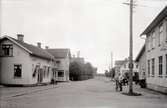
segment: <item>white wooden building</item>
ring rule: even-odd
[[[56,68],[53,74],[53,79],[57,81],[69,81],[69,68],[71,56],[70,49],[46,49],[46,51],[53,55],[55,60]]]
[[[46,51],[45,50],[41,48],[41,44],[39,43],[38,42],[38,47],[33,45],[28,44],[24,42],[24,36],[20,34],[18,34],[18,39],[14,39],[14,38],[8,36],[4,36],[4,37],[0,39],[0,84],[9,85],[33,85],[43,83],[50,83],[52,77],[52,73],[51,69],[53,68],[53,61],[54,57]]]
[[[146,35],[146,39],[145,41],[146,47],[145,51],[146,55],[146,75],[147,87],[151,89],[166,93],[167,93],[167,5],[158,15],[149,25],[144,31],[141,35]]]

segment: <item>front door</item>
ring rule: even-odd
[[[37,82],[40,83],[43,81],[43,70],[40,68],[38,71],[38,77]]]

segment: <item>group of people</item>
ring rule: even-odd
[[[122,86],[127,84],[128,86],[128,82],[127,78],[123,77],[120,73],[118,74],[116,74],[115,77],[116,91],[122,91],[123,90]]]

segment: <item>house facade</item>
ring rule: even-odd
[[[129,71],[129,60],[127,59],[125,59],[124,62],[120,67],[120,72],[122,76],[124,76],[128,77]],[[136,80],[137,78],[138,80],[139,74],[138,64],[137,63],[133,61],[133,78],[134,76]]]
[[[48,52],[54,56],[56,68],[53,74],[53,79],[57,81],[69,81],[69,68],[71,56],[70,51],[70,49],[46,49],[47,53]]]
[[[121,70],[120,69],[122,65],[125,61],[126,60],[116,60],[114,66],[115,64],[114,68],[115,70],[115,74],[119,74],[120,73],[121,75]]]
[[[166,93],[167,93],[167,5],[159,14],[150,24],[144,31],[141,35],[146,35],[146,41],[145,39],[146,47],[145,51],[146,55],[146,73],[147,87],[151,89]]]
[[[53,66],[53,61],[54,57],[44,50],[45,49],[40,48],[40,43],[38,44],[39,46],[38,47],[36,46],[31,45],[24,42],[24,36],[22,35],[18,35],[18,39],[14,39],[14,38],[8,36],[4,36],[0,41],[0,84],[7,85],[31,85],[43,83],[50,83],[52,75],[52,71],[51,70]]]

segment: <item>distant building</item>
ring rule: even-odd
[[[115,67],[114,67],[116,75],[117,74],[121,73],[120,70],[120,69],[122,65],[125,61],[126,60],[116,60],[115,63]]]
[[[123,63],[120,67],[120,72],[122,76],[124,76],[128,77],[129,75],[128,76],[129,72],[129,60],[127,59],[125,59]],[[137,63],[133,61],[133,76],[134,80],[138,80],[139,78],[139,73],[138,64]]]
[[[4,37],[0,39],[0,83],[6,85],[30,85],[42,83],[50,83],[52,75],[53,61],[54,57],[43,49],[42,50],[41,45],[42,44],[38,43],[38,46],[31,45],[24,42],[24,36],[20,34],[17,35],[18,39],[15,39],[11,37],[7,36]]]
[[[55,60],[56,68],[53,74],[54,79],[57,81],[69,81],[69,68],[71,56],[70,49],[46,49],[46,51],[53,55]]]
[[[145,45],[146,61],[146,73],[147,87],[151,89],[166,93],[167,93],[167,5],[159,14],[151,23],[144,31],[141,35],[146,35],[146,41],[145,39],[146,47]]]
[[[145,44],[144,44],[137,56],[135,60],[135,62],[139,63],[138,64],[139,70],[139,79],[142,80],[144,79],[145,81],[146,77],[146,57],[145,48]]]

